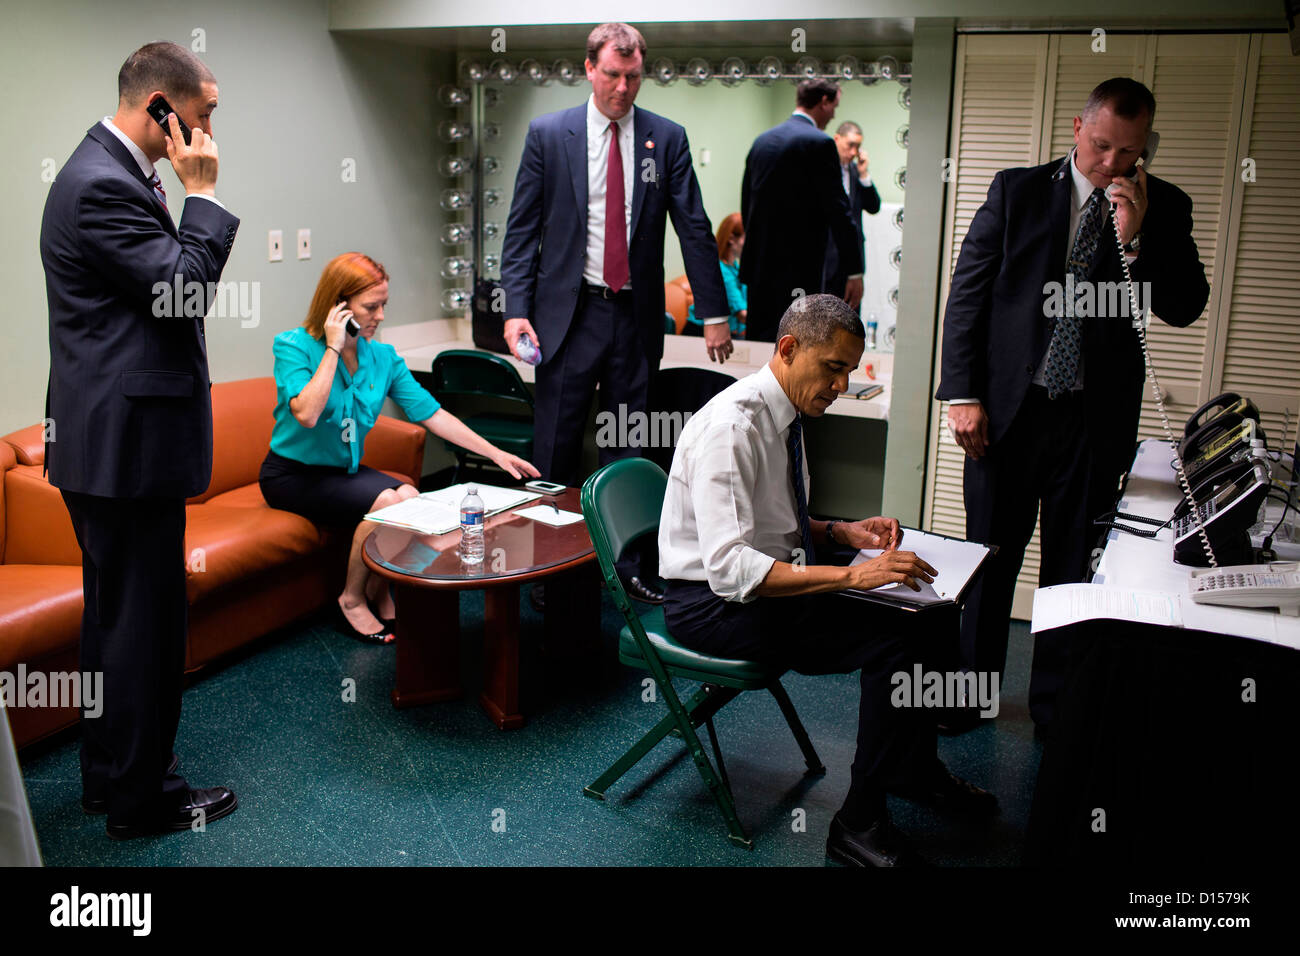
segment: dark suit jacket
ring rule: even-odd
[[[219,280],[240,220],[206,198],[186,202],[178,231],[125,146],[101,124],[95,124],[58,174],[45,204],[40,244],[47,285],[51,359],[46,415],[54,421],[54,441],[46,443],[46,462],[51,483],[66,490],[107,497],[187,497],[201,493],[211,480],[212,434],[209,375],[202,318],[158,316],[172,311],[171,295],[160,301],[157,291],[195,281],[204,287],[204,312],[211,301],[207,283]]]
[[[505,318],[529,317],[541,341],[544,362],[548,363],[559,353],[574,315],[583,278],[587,239],[587,102],[579,106],[538,117],[529,124],[503,243],[501,282],[506,302]],[[666,219],[672,217],[699,316],[724,316],[729,313],[711,225],[703,207],[686,134],[682,126],[637,106],[633,115],[634,140],[633,189],[629,251],[630,282],[635,294],[634,312],[645,352],[654,369],[663,352],[665,300],[663,259]],[[647,182],[646,169],[655,170],[654,181]]]
[[[850,191],[848,197],[852,219],[858,236],[858,247],[862,252],[865,272],[865,242],[862,221],[863,213],[874,215],[878,213],[881,207],[881,199],[875,184],[864,186],[858,177],[856,165],[852,165],[849,172]],[[838,247],[832,242],[827,245],[824,290],[833,294],[842,295],[849,275],[853,274],[841,268]]]
[[[1018,411],[1050,340],[1044,289],[1047,282],[1064,283],[1072,177],[1065,160],[998,172],[964,239],[950,288],[944,321],[941,378],[937,399],[979,398],[989,418],[989,441],[997,443]],[[1137,431],[1145,372],[1139,338],[1129,318],[1085,318],[1083,324],[1084,389],[1087,426],[1101,468],[1123,471],[1130,462]],[[1186,327],[1196,320],[1206,305],[1209,289],[1193,238],[1190,197],[1170,183],[1148,175],[1149,208],[1141,228],[1141,252],[1130,269],[1135,283],[1151,283],[1151,311],[1171,326]],[[1091,281],[1123,283],[1121,256],[1108,219]]]
[[[746,284],[780,289],[784,296],[797,287],[810,294],[822,291],[828,236],[836,246],[846,275],[863,272],[863,253],[860,230],[855,224],[840,176],[839,156],[833,140],[803,116],[793,116],[757,137],[748,153],[742,186],[742,217],[746,238],[740,277]],[[844,289],[826,290],[841,295]]]

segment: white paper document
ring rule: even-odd
[[[378,523],[395,525],[425,534],[443,534],[456,529],[460,524],[459,507],[469,485],[463,483],[418,495],[366,515],[365,519]],[[541,494],[521,489],[511,489],[477,484],[478,493],[484,504],[485,516],[491,516],[540,498]]]
[[[1036,632],[1063,626],[1085,620],[1110,619],[1177,627],[1183,626],[1179,595],[1164,592],[1078,583],[1059,585],[1036,590],[1034,596],[1031,631]]]
[[[938,571],[932,584],[920,582],[921,590],[916,592],[901,584],[889,584],[872,590],[915,604],[934,604],[956,600],[989,551],[988,547],[978,543],[953,539],[912,529],[903,529],[903,536],[898,550],[914,552]],[[879,549],[862,549],[849,565],[856,565],[876,557],[884,552]]]
[[[565,511],[557,511],[549,505],[538,505],[514,512],[518,516],[528,518],[555,527],[561,527],[583,521],[583,517],[580,513]]]

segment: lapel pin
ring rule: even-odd
[[[645,149],[653,149],[655,144],[653,140],[648,139],[645,143]]]

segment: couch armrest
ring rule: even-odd
[[[18,463],[25,465],[38,465],[43,463],[45,451],[44,440],[44,426],[39,423],[16,431],[4,436],[3,441],[7,442],[14,449]]]
[[[408,476],[417,488],[422,475],[426,432],[423,426],[380,414],[365,440],[365,453],[361,463],[378,470],[395,471]]]

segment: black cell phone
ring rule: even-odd
[[[176,112],[169,104],[164,97],[160,96],[148,103],[147,110],[149,114],[159,125],[168,136],[171,132],[167,115]],[[185,143],[189,145],[191,141],[191,130],[180,117],[177,112],[177,122]]]
[[[346,321],[346,330],[349,335],[354,337],[360,333],[360,326],[353,317],[349,317]],[[340,299],[337,304],[341,305],[345,303],[346,299]]]

